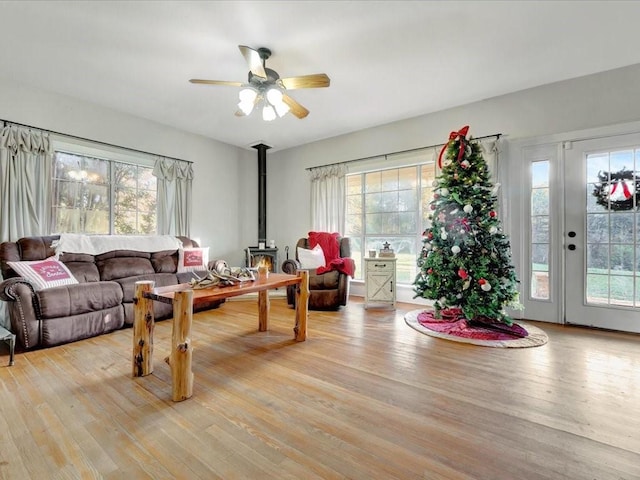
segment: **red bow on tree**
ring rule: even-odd
[[[449,140],[443,147],[439,155],[438,162],[438,167],[442,169],[442,157],[450,143],[458,138],[464,139],[468,132],[469,126],[465,126],[458,131],[453,131],[450,133]],[[458,156],[458,161],[460,161],[463,156],[464,152],[464,142],[460,142],[460,148]]]

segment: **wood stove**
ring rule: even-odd
[[[252,268],[256,268],[260,266],[267,266],[270,272],[276,273],[279,269],[278,264],[278,248],[274,246],[266,246],[267,239],[266,232],[266,184],[267,180],[266,161],[266,152],[270,147],[261,143],[251,147],[256,149],[258,154],[258,241],[260,245],[248,247],[245,251],[246,255],[246,266]]]
[[[267,266],[270,272],[277,273],[278,271],[278,248],[276,247],[271,248],[269,247],[262,248],[256,247],[248,247],[246,250],[246,267],[257,268],[261,266]]]

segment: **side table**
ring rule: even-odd
[[[386,304],[395,310],[396,298],[396,257],[386,258],[365,258],[365,301],[364,308],[367,309],[371,303],[375,303]]]
[[[14,355],[16,335],[12,333],[5,328],[0,325],[0,340],[8,342],[10,351],[10,355],[9,364],[10,366],[14,365]]]

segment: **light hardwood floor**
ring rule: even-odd
[[[537,323],[551,338],[546,346],[527,349],[496,349],[451,342],[422,335],[404,324],[404,314],[418,306],[399,303],[397,311],[365,309],[357,296],[341,312],[310,312],[308,341],[293,343],[293,313],[282,299],[272,300],[270,332],[257,332],[257,305],[252,301],[228,302],[216,310],[194,315],[193,338],[194,397],[184,402],[172,403],[169,369],[164,361],[171,332],[171,320],[156,323],[154,375],[131,378],[131,328],[56,348],[17,354],[14,367],[7,367],[6,349],[0,353],[0,479],[98,478],[111,479],[478,479],[569,479],[640,479],[640,336]]]

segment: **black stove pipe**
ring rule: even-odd
[[[256,149],[258,153],[258,241],[261,242],[267,243],[267,234],[266,195],[267,193],[266,188],[267,176],[266,153],[270,146],[263,144],[258,144],[251,147]]]

